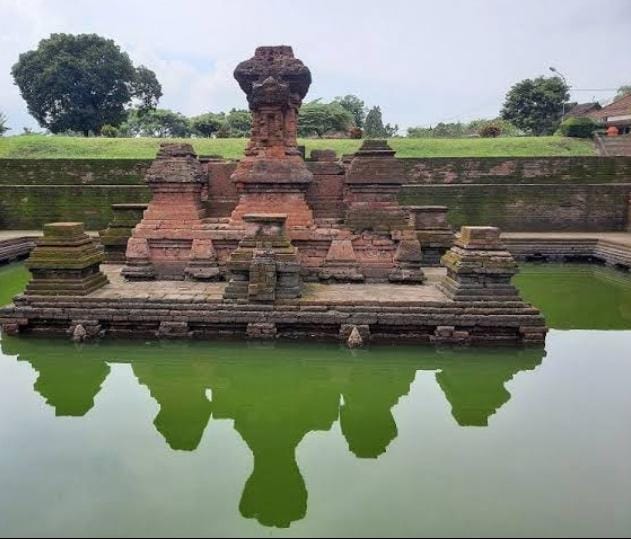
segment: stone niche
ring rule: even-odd
[[[162,143],[156,158],[148,170],[145,179],[153,194],[152,198],[142,220],[135,228],[127,244],[126,263],[122,271],[123,276],[131,280],[160,279],[171,279],[180,280],[186,278],[205,280],[217,279],[220,275],[210,232],[203,225],[204,210],[201,199],[202,188],[207,181],[207,176],[190,144]]]
[[[450,299],[466,301],[521,301],[518,291],[511,283],[511,279],[518,271],[518,265],[509,251],[505,249],[500,240],[500,230],[494,227],[463,226],[455,241],[454,245],[442,258],[442,263],[447,269],[447,276],[437,285]]]
[[[452,229],[447,220],[447,216],[448,210],[447,206],[406,206],[405,209],[409,212],[412,225],[416,232],[416,236],[420,243],[422,248],[422,262],[424,266],[440,266],[440,259],[453,244],[454,238],[454,234]]]
[[[305,194],[314,177],[306,165],[297,144],[297,119],[299,109],[311,83],[311,72],[299,59],[295,58],[291,46],[258,47],[253,57],[241,63],[236,67],[234,75],[247,98],[252,117],[251,137],[243,158],[239,163],[231,178],[239,194],[239,200],[231,216],[231,224],[241,224],[245,214],[268,212],[272,208],[287,215],[287,226],[292,227],[309,227],[313,225],[313,214],[305,199]]]
[[[99,231],[99,237],[105,253],[105,262],[110,263],[124,263],[127,243],[132,234],[134,227],[142,220],[144,211],[149,205],[142,203],[122,203],[111,205],[113,217],[106,229]]]
[[[224,300],[241,300],[251,302],[272,302],[283,299],[293,299],[301,296],[302,282],[300,275],[300,267],[296,249],[289,240],[286,229],[287,214],[246,214],[242,217],[246,226],[245,234],[238,247],[231,255],[227,265],[229,281],[224,293]]]
[[[47,223],[43,229],[44,235],[36,240],[36,245],[25,264],[32,274],[32,278],[25,290],[25,296],[39,295],[44,296],[85,296],[109,283],[106,277],[100,270],[100,264],[104,259],[103,250],[85,233],[83,223],[75,222]]]

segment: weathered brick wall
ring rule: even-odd
[[[206,209],[210,217],[229,217],[238,202],[238,194],[235,186],[230,177],[235,170],[238,163],[215,160],[202,162],[207,169],[213,181],[209,181],[208,194],[205,204]]]
[[[344,215],[343,202],[344,171],[342,166],[336,162],[322,161],[307,161],[307,166],[314,175],[314,180],[307,190],[306,199],[316,218],[340,218]],[[238,163],[215,160],[203,161],[209,173],[208,199],[204,203],[210,217],[229,217],[237,204],[239,196],[235,186],[230,178]]]
[[[493,225],[508,231],[531,231],[554,230],[587,231],[625,230],[628,225],[631,188],[631,159],[623,157],[549,157],[545,158],[450,158],[404,159],[409,182],[402,190],[401,201],[406,204],[436,204],[449,206],[448,219],[452,225]]]
[[[85,222],[87,229],[104,228],[111,219],[111,203],[142,202],[149,200],[149,191],[141,181],[151,160],[110,159],[0,159],[0,229],[40,229],[45,222],[75,220]]]
[[[455,227],[464,224],[498,226],[508,231],[567,230],[583,231],[624,230],[630,225],[629,201],[631,196],[631,157],[555,157],[549,158],[454,158],[402,159],[410,183],[402,188],[401,203],[424,205],[445,205],[449,207],[449,220]],[[150,194],[141,180],[151,160],[121,159],[55,159],[21,160],[0,159],[0,229],[38,229],[46,222],[58,220],[84,220],[87,229],[103,228],[111,219],[111,203],[148,201]],[[228,216],[236,201],[236,192],[229,179],[235,164],[211,162],[206,165],[214,171],[207,204],[212,216]],[[323,183],[311,187],[307,195],[316,216],[337,216],[340,209],[333,201],[342,187],[338,177],[323,175]],[[316,163],[307,163],[318,179]]]

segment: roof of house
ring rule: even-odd
[[[631,114],[631,93],[621,98],[604,107],[597,113],[600,118],[605,118],[613,116],[617,116]]]
[[[578,104],[574,105],[571,109],[566,112],[565,116],[572,116],[577,117],[588,116],[592,116],[595,111],[600,111],[601,107],[599,103],[595,102],[586,103]]]

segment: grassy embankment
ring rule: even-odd
[[[493,139],[474,138],[460,139],[415,139],[401,138],[391,139],[390,143],[400,157],[465,157],[516,156],[569,156],[594,155],[595,151],[591,141],[559,137],[508,137]],[[154,158],[159,143],[168,139],[142,138],[89,138],[35,135],[0,137],[0,158]],[[199,155],[220,155],[227,158],[237,158],[241,156],[246,143],[246,139],[171,139],[192,143]],[[307,153],[316,148],[333,148],[339,155],[354,152],[362,142],[357,140],[303,139],[299,142],[306,145]]]

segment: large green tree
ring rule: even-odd
[[[354,95],[350,94],[345,96],[335,98],[334,103],[338,103],[352,115],[355,127],[363,128],[366,114],[364,101]]]
[[[538,136],[552,134],[558,127],[562,118],[564,105],[569,98],[569,86],[559,77],[539,77],[534,79],[525,79],[513,85],[507,94],[501,113],[501,117],[527,133]]]
[[[320,137],[332,132],[342,132],[346,133],[353,124],[353,118],[352,114],[337,102],[329,103],[323,103],[319,100],[314,100],[302,106],[299,113],[298,126],[298,130],[299,136],[305,137],[316,136]]]
[[[40,125],[55,133],[71,130],[81,132],[86,136],[91,132],[98,135],[103,125],[120,125],[127,117],[127,108],[135,101],[141,109],[146,110],[154,108],[162,94],[161,87],[154,73],[144,66],[134,67],[128,55],[112,40],[93,34],[70,35],[59,33],[40,41],[37,49],[22,53],[12,69],[14,80],[27,104],[29,112],[33,115]]]

